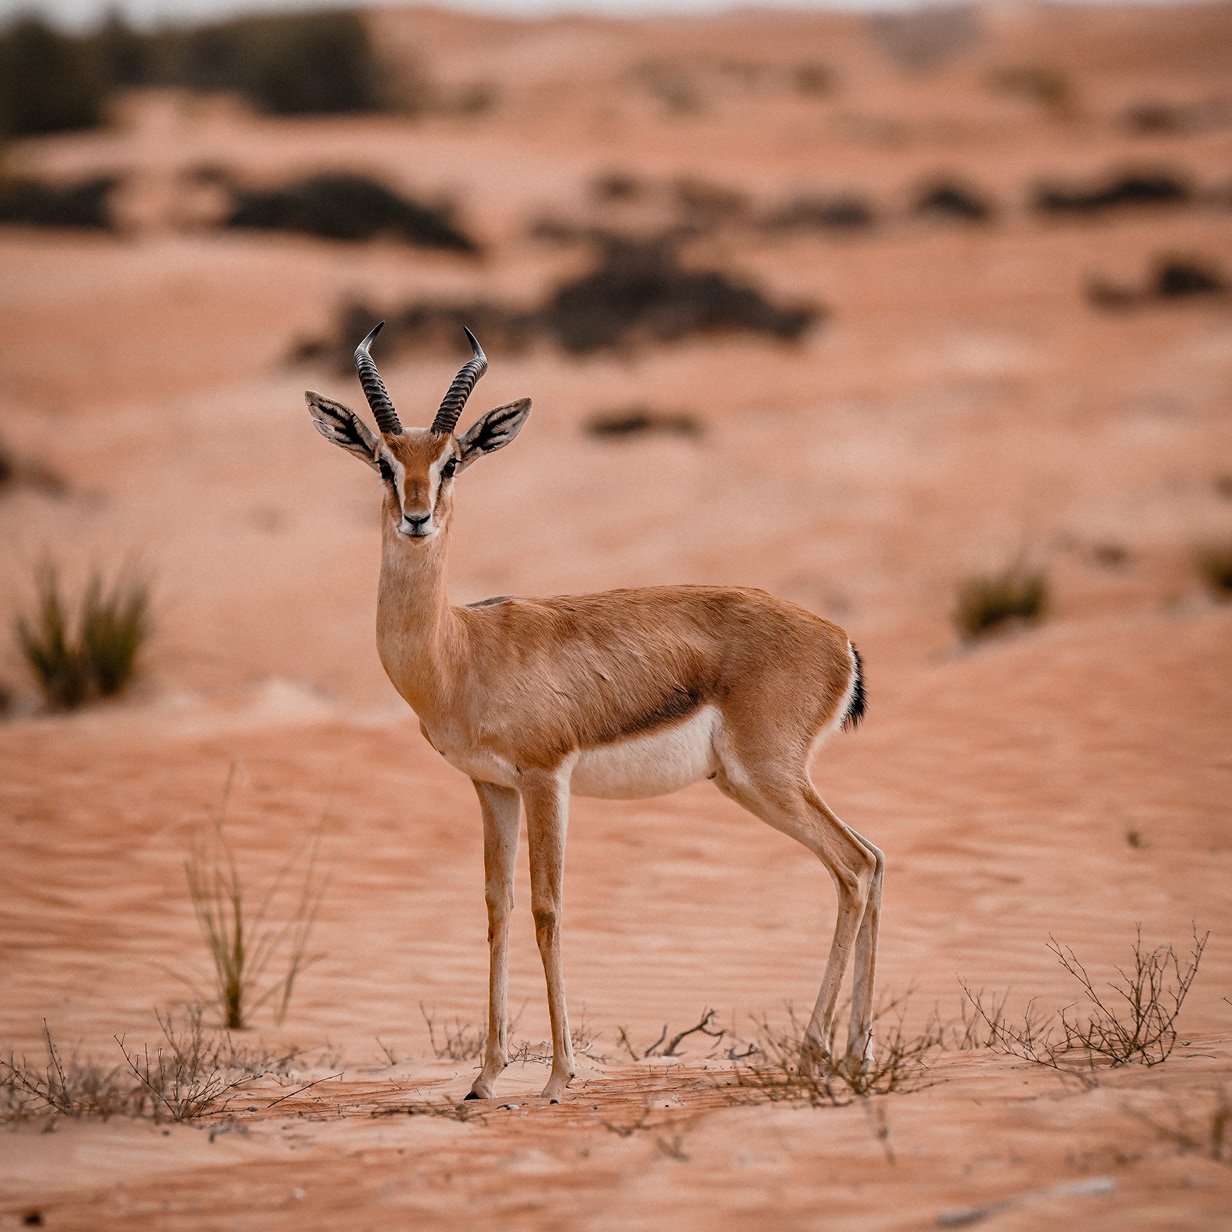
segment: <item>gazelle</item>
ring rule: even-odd
[[[853,992],[844,1066],[860,1068],[872,1062],[871,1008],[883,874],[883,854],[829,810],[810,782],[808,763],[821,741],[840,727],[855,727],[865,711],[860,659],[843,630],[800,607],[759,590],[685,586],[615,590],[582,596],[492,599],[463,607],[449,606],[444,575],[456,480],[472,463],[515,439],[532,405],[524,398],[491,409],[461,435],[454,434],[461,410],[488,361],[468,329],[473,356],[458,372],[429,429],[403,428],[369,351],[379,323],[355,350],[356,366],[380,434],[374,435],[348,407],[310,391],[305,396],[317,430],[373,468],[383,482],[382,555],[377,607],[377,651],[392,684],[419,716],[422,734],[445,759],[472,779],[482,811],[490,965],[488,1025],[483,1066],[466,1098],[490,1098],[508,1060],[507,949],[521,803],[526,813],[533,919],[546,977],[554,1060],[543,1095],[556,1103],[575,1073],[565,998],[561,944],[564,856],[570,795],[643,799],[705,779],[773,827],[796,839],[821,859],[838,889],[837,921],[818,997],[802,1043],[802,1065],[828,1065],[837,995],[854,946]]]

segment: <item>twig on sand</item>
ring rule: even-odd
[[[1116,1181],[1109,1177],[1097,1177],[1023,1192],[992,1202],[976,1206],[953,1208],[939,1212],[936,1222],[939,1227],[963,1227],[977,1223],[992,1215],[1008,1210],[1057,1198],[1107,1195],[1116,1191]]]

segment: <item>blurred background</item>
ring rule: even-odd
[[[40,562],[52,558],[69,585],[96,569],[136,568],[156,583],[157,638],[149,646],[146,700],[232,701],[289,680],[305,706],[394,706],[372,648],[378,494],[371,476],[313,434],[301,398],[305,386],[361,403],[349,353],[378,318],[389,322],[375,350],[404,420],[425,423],[466,351],[461,325],[475,329],[493,362],[470,411],[529,393],[536,411],[518,446],[466,478],[452,545],[456,599],[685,580],[761,585],[844,622],[885,663],[928,660],[979,633],[986,613],[962,614],[969,583],[1029,592],[1020,617],[1078,621],[1204,602],[1219,573],[1195,561],[1229,539],[1232,481],[1226,422],[1232,375],[1232,5],[1000,4],[641,12],[603,3],[562,13],[514,3],[451,8],[98,5],[64,0],[5,13],[0,46],[0,628],[33,602]],[[10,705],[36,704],[9,638],[0,659]]]

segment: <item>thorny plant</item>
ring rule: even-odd
[[[190,898],[214,967],[216,996],[228,1029],[247,1028],[252,1012],[277,998],[276,1019],[283,1021],[300,974],[315,957],[308,954],[308,943],[330,878],[318,870],[319,831],[307,839],[254,902],[242,878],[234,852],[223,830],[234,773],[234,766],[229,771],[219,815],[211,833],[195,843],[185,866]],[[290,907],[282,924],[271,920],[275,904],[285,899]],[[281,975],[269,980],[269,967],[279,957]]]
[[[1140,926],[1136,929],[1132,966],[1117,969],[1118,980],[1098,987],[1072,949],[1050,937],[1048,947],[1067,974],[1078,983],[1083,1001],[1062,1009],[1054,1015],[1040,1014],[1033,1001],[1028,1003],[1021,1022],[1011,1022],[1006,1013],[1007,996],[995,1000],[963,983],[962,988],[974,1015],[967,1027],[966,1040],[1048,1067],[1093,1087],[1098,1065],[1161,1065],[1172,1053],[1178,1038],[1177,1020],[1198,971],[1210,932],[1200,933],[1195,924],[1191,949],[1183,958],[1171,943],[1150,949],[1143,945]]]

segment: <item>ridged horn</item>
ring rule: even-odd
[[[431,426],[433,432],[450,433],[454,430],[464,406],[477,381],[486,371],[488,364],[487,359],[475,336],[468,328],[463,327],[473,351],[473,358],[462,366],[446,394]]]
[[[371,343],[385,323],[380,320],[356,349],[354,355],[359,378],[366,397],[380,431],[388,435],[398,435],[404,430],[376,366],[369,353]]]

